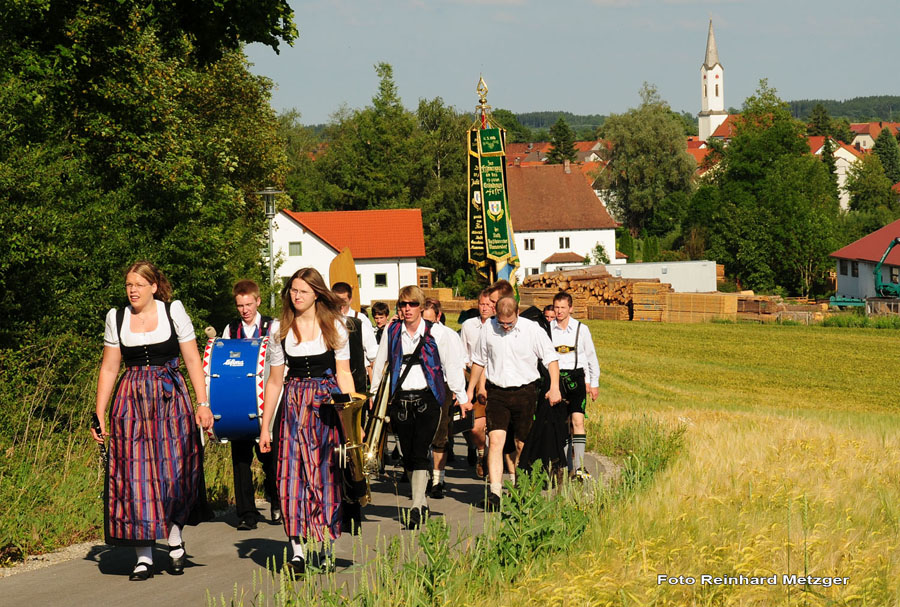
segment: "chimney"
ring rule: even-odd
[[[520,167],[520,157],[518,156],[516,156],[514,161],[514,165],[518,167],[519,165]]]
[[[570,167],[570,163],[569,159],[565,159],[564,162],[564,170],[566,174],[570,174],[571,172]]]

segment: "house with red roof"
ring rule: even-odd
[[[625,258],[616,254],[615,243],[615,229],[618,225],[598,198],[579,166],[567,164],[529,166],[515,165],[507,166],[508,196],[515,241],[520,263],[516,276],[520,282],[525,276],[584,264],[584,260],[600,243],[613,264],[626,262]]]
[[[900,235],[900,219],[830,254],[837,262],[837,295],[864,299],[876,296],[875,287],[874,270],[892,240]],[[881,269],[882,282],[900,283],[900,247],[895,247],[887,257]]]
[[[894,122],[874,121],[863,123],[851,123],[850,130],[854,134],[854,138],[851,144],[859,150],[871,150],[878,136],[884,128],[888,128],[895,137],[900,133],[900,123]]]
[[[832,154],[835,160],[835,171],[837,176],[839,192],[839,200],[841,208],[846,211],[849,207],[849,195],[844,188],[849,168],[853,164],[864,154],[854,147],[836,140],[832,138],[833,153]],[[825,146],[825,136],[808,136],[807,139],[812,155],[821,156]]]
[[[418,283],[417,258],[426,256],[421,209],[387,209],[383,210],[308,212],[281,211],[274,219],[273,241],[276,258],[282,260],[277,273],[285,280],[302,267],[314,267],[327,279],[331,262],[345,247],[349,248],[355,262],[359,280],[360,302],[367,306],[373,301],[396,298],[399,287]]]

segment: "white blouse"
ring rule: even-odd
[[[281,342],[278,338],[278,325],[273,323],[271,330],[271,336],[266,355],[270,366],[278,366],[286,364],[285,348],[288,355],[293,357],[310,356],[325,353],[327,349],[321,331],[315,340],[303,342],[297,342],[293,331],[289,331],[285,340],[284,349]],[[339,341],[343,344],[334,351],[336,360],[349,360],[350,356],[348,333],[345,325],[340,321],[336,320],[334,324],[339,336]]]
[[[165,302],[155,299],[158,320],[157,326],[153,331],[133,333],[130,328],[131,306],[126,307],[121,331],[122,343],[125,347],[132,347],[155,344],[167,341],[171,335],[170,323],[165,312]],[[196,339],[193,325],[181,302],[176,300],[171,303],[170,310],[179,343],[185,343]],[[104,346],[119,347],[119,335],[116,324],[116,309],[112,308],[107,312],[104,339]]]

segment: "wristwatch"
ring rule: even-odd
[[[207,401],[202,402],[198,403],[197,407],[205,407],[210,408],[210,403]]]

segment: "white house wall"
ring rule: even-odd
[[[646,279],[657,278],[663,283],[669,283],[676,292],[713,292],[717,290],[716,275],[716,265],[715,261],[700,260],[696,261],[670,262],[635,263],[620,265],[609,268],[609,272],[614,276],[633,279]]]
[[[539,273],[546,270],[542,267],[542,261],[557,252],[573,252],[581,256],[588,256],[598,243],[602,244],[612,264],[626,262],[615,258],[615,229],[597,229],[595,230],[574,230],[519,232],[515,232],[515,242],[520,262],[520,266],[517,272],[517,279],[520,283],[525,275],[532,275],[534,268]],[[569,237],[569,247],[560,249],[559,242],[560,237]],[[534,250],[525,250],[525,239],[534,239]]]
[[[362,305],[369,305],[373,302],[381,300],[396,300],[400,288],[407,285],[417,285],[417,264],[415,258],[401,258],[397,260],[357,260],[356,265],[360,283],[360,297]],[[375,287],[375,280],[376,274],[386,274],[387,285],[383,287]]]
[[[852,276],[852,261],[847,260],[847,274],[840,274],[840,259],[836,263],[837,279],[837,292],[839,296],[859,298],[864,299],[870,297],[876,297],[874,275],[875,263],[860,261],[858,268],[858,276]],[[881,281],[888,285],[891,281],[891,270],[893,266],[883,264],[881,270]]]

